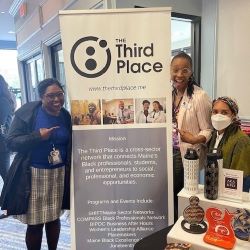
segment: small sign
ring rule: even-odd
[[[219,194],[220,198],[227,198],[240,200],[242,199],[243,181],[243,171],[223,168],[220,169],[219,180]]]

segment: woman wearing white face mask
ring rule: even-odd
[[[236,102],[232,99],[228,97],[219,97],[213,101],[212,108],[212,114],[211,118],[212,124],[215,129],[213,132],[211,140],[209,144],[209,151],[212,152],[215,148],[222,152],[223,158],[223,166],[224,168],[240,170],[244,171],[244,185],[243,190],[248,192],[250,188],[250,138],[246,134],[241,131],[240,127],[240,123],[238,119],[238,106]]]

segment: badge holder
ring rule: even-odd
[[[61,163],[62,163],[61,155],[59,150],[55,148],[54,144],[53,143],[53,148],[48,157],[48,162],[53,166],[57,165]]]

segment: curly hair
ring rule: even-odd
[[[46,79],[45,79],[40,82],[39,83],[37,87],[38,93],[40,98],[42,98],[45,93],[47,88],[52,85],[56,85],[64,92],[63,88],[61,84],[57,79],[53,78],[48,78]]]

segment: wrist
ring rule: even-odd
[[[200,136],[196,136],[194,139],[194,143],[193,144],[207,143],[206,142],[206,137],[202,135],[198,135]]]

